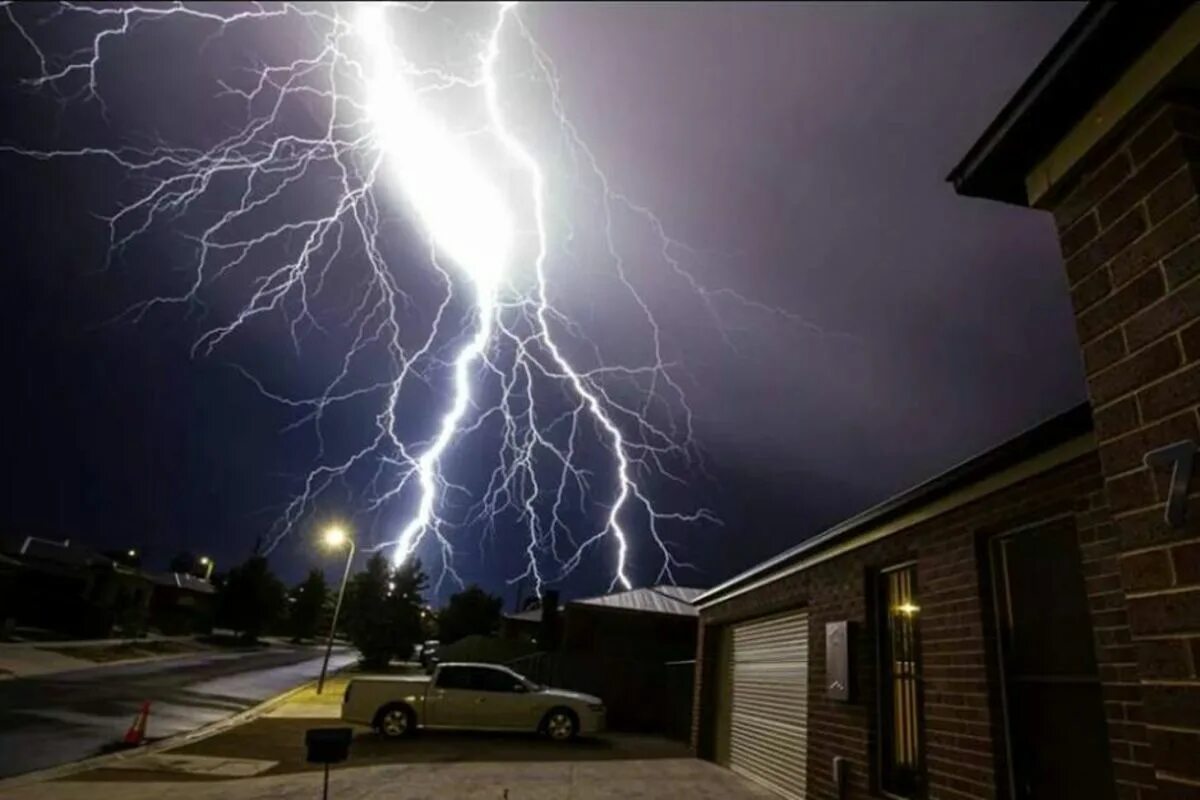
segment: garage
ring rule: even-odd
[[[756,620],[732,626],[731,683],[728,765],[734,772],[761,783],[784,797],[802,800],[806,795],[808,649],[808,614],[802,611]]]

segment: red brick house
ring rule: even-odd
[[[1056,219],[1087,377],[1090,401],[957,468],[793,548],[696,598],[700,613],[693,736],[696,751],[793,798],[1200,798],[1200,478],[1191,478],[1200,428],[1200,5],[1093,3],[1086,8],[949,177],[960,194],[1048,210]]]

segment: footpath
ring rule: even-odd
[[[257,644],[247,645],[238,641],[229,633],[219,637],[167,636],[151,634],[143,637],[99,640],[0,642],[0,680],[44,676],[56,673],[111,666],[120,666],[211,653],[252,651],[257,652],[271,646],[295,647],[286,637],[261,637]]]

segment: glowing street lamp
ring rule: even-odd
[[[345,531],[342,527],[336,525],[327,529],[324,533],[322,538],[325,546],[331,549],[338,549],[347,541],[348,537]]]
[[[214,563],[212,559],[206,556],[201,556],[198,560],[199,565],[205,567],[204,581],[208,581],[211,579],[211,575],[214,568]]]
[[[322,538],[322,543],[327,549],[336,550],[348,544],[348,550],[344,572],[331,622],[326,649],[317,688],[317,694],[321,694],[325,680],[329,661],[331,654],[336,627],[352,561],[355,553],[355,545],[353,540],[341,526],[334,525],[324,531]]]

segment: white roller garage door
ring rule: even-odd
[[[805,800],[806,786],[808,647],[808,620],[806,612],[796,612],[735,625],[732,634],[732,684],[729,765],[732,770],[765,785],[786,798]]]

